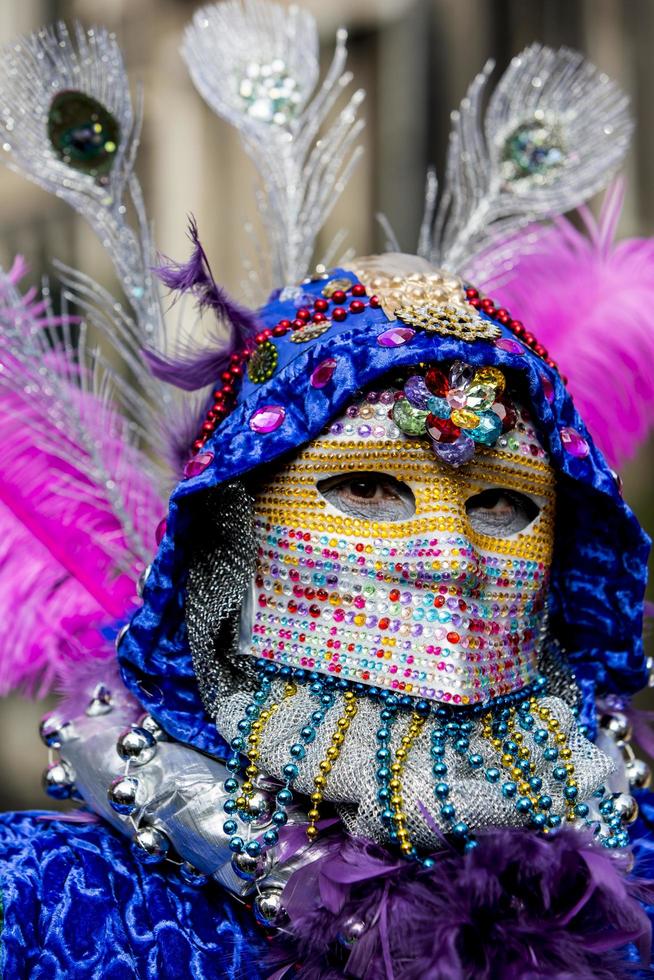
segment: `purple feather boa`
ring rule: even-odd
[[[191,217],[189,221],[189,236],[193,245],[191,257],[185,265],[171,262],[154,269],[159,278],[169,289],[193,295],[200,310],[208,309],[213,311],[225,331],[225,335],[215,340],[215,344],[208,348],[199,348],[187,345],[171,356],[149,349],[143,352],[153,375],[163,381],[187,391],[193,391],[214,383],[228,366],[230,355],[245,346],[247,341],[259,330],[258,320],[254,312],[245,309],[233,301],[215,281],[205,252],[200,242],[196,221]]]
[[[349,976],[361,980],[542,980],[570,980],[576,978],[607,980],[632,976],[639,966],[627,961],[625,947],[634,943],[644,964],[650,963],[650,922],[640,902],[654,902],[654,883],[627,876],[624,858],[595,845],[589,837],[571,828],[546,837],[527,831],[500,830],[480,836],[478,846],[464,855],[449,848],[435,855],[432,869],[397,858],[371,841],[336,838],[319,859],[293,873],[282,897],[290,919],[273,959],[277,978],[292,976],[300,980],[330,980]],[[353,922],[365,923],[365,931],[352,946],[343,940]]]

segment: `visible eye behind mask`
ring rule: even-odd
[[[350,516],[366,520],[391,522],[407,520],[415,514],[415,496],[407,485],[384,473],[362,471],[340,475],[319,481],[316,485],[319,492],[333,507]]]
[[[505,538],[524,530],[534,521],[540,512],[540,507],[532,498],[520,492],[499,487],[484,490],[466,499],[465,507],[469,523],[474,530],[492,537]]]

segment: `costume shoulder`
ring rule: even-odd
[[[245,924],[249,916],[219,888],[203,890],[203,901],[197,901],[197,891],[175,876],[144,867],[132,857],[129,844],[101,822],[77,824],[51,819],[53,814],[19,813],[0,815],[0,885],[3,914],[0,953],[3,975],[14,980],[54,980],[76,978],[181,980],[190,977],[206,980],[246,978],[256,980],[260,975],[257,964],[261,947],[251,925]]]

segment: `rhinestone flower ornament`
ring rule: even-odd
[[[516,412],[504,397],[506,384],[503,373],[495,367],[476,368],[462,361],[454,361],[447,374],[440,368],[435,366],[428,369],[424,375],[415,374],[409,377],[393,408],[393,418],[401,432],[411,436],[428,435],[437,458],[455,467],[463,465],[473,457],[477,445],[494,446],[502,432],[512,428],[517,420]]]

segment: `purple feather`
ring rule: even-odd
[[[511,978],[560,980],[578,977],[613,980],[634,975],[624,947],[634,943],[644,963],[649,963],[651,926],[641,903],[654,900],[654,883],[626,876],[623,859],[594,844],[588,836],[569,828],[547,838],[529,831],[500,830],[480,835],[477,847],[463,855],[451,848],[436,852],[432,869],[398,858],[369,841],[335,837],[321,857],[292,875],[282,897],[290,919],[271,965],[282,977],[286,966],[298,980],[319,980],[345,976],[366,980],[446,980]],[[345,941],[355,922],[364,926],[355,943]]]
[[[155,271],[160,279],[169,289],[193,295],[199,310],[211,309],[224,329],[223,335],[215,337],[214,343],[209,349],[187,343],[179,347],[173,356],[148,349],[143,352],[153,376],[187,391],[196,390],[215,382],[228,365],[231,354],[247,345],[247,341],[260,330],[256,314],[235,303],[215,281],[205,252],[200,242],[195,218],[191,217],[189,221],[189,236],[193,244],[191,257],[186,264],[171,263],[158,267]]]

